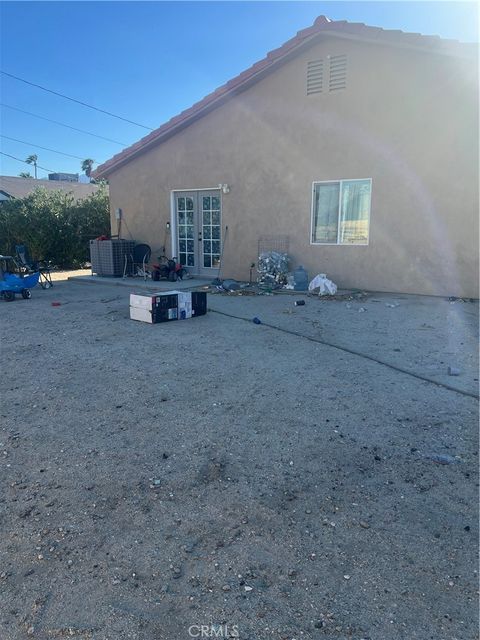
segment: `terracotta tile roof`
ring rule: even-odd
[[[92,175],[96,177],[105,177],[137,155],[172,135],[198,117],[217,107],[227,99],[251,85],[285,61],[292,53],[310,45],[311,41],[322,34],[357,39],[368,42],[398,46],[452,55],[473,55],[476,51],[476,45],[463,43],[455,40],[442,39],[438,36],[427,36],[417,33],[409,33],[398,30],[388,30],[359,23],[352,23],[345,21],[333,21],[322,15],[317,18],[312,26],[300,31],[291,39],[278,48],[269,52],[267,56],[220,87],[152,132],[99,166]]]

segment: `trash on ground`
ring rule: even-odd
[[[327,278],[326,274],[319,274],[311,280],[308,286],[308,291],[314,291],[318,288],[318,295],[335,295],[337,291],[337,285]]]
[[[451,376],[459,376],[461,372],[460,369],[457,368],[452,366],[449,366],[448,369],[448,375]]]
[[[401,305],[398,304],[400,303],[386,303],[386,305],[385,306],[389,308],[395,308]]]
[[[289,260],[289,256],[285,253],[281,253],[274,251],[262,252],[258,259],[258,265],[257,270],[259,275],[258,278],[258,283],[264,285],[274,288],[280,288],[287,284],[287,280]]]
[[[307,291],[309,283],[308,278],[308,274],[306,270],[301,265],[293,272],[294,280],[294,291]]]
[[[368,310],[364,307],[360,307],[358,310],[359,313],[362,313],[367,311]]]
[[[174,291],[164,291],[149,295],[141,294],[130,294],[130,319],[137,320],[153,324],[175,320],[181,320],[207,314],[207,292],[191,292],[172,290]]]
[[[286,277],[287,281],[283,288],[287,290],[294,290],[295,282],[294,274],[293,273],[289,273]]]
[[[252,321],[256,324],[261,324],[261,320],[257,317],[254,317]]]
[[[295,306],[304,306],[305,304],[305,300],[298,300],[294,302]]]
[[[232,279],[225,279],[222,283],[221,285],[224,290],[229,291],[235,291],[240,289],[241,288],[241,284],[237,281]]]
[[[452,464],[456,464],[460,462],[458,458],[445,454],[425,454],[423,457],[426,459],[436,463],[445,465]]]

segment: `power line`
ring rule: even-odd
[[[58,121],[41,116],[28,111],[23,110],[19,108],[9,105],[0,102],[0,106],[23,113],[46,121],[77,131],[92,136],[123,146],[127,146],[127,144],[84,130],[62,123]]]
[[[28,146],[35,147],[44,150],[62,155],[73,158],[83,161],[84,158],[74,155],[55,150],[38,145],[20,140],[1,134],[0,133],[0,137],[13,141],[24,144]]]
[[[31,164],[26,162],[26,161],[6,153],[0,150],[0,154],[8,157],[20,162],[27,164],[31,167]],[[54,173],[52,170],[48,169],[37,164],[37,168],[41,169],[49,173]]]
[[[81,105],[105,114],[118,119],[134,125],[148,130],[153,131],[154,129],[150,127],[144,125],[130,120],[94,106],[79,100],[70,97],[42,86],[1,70],[0,69],[0,73],[4,75],[12,78],[45,91],[71,101]]]

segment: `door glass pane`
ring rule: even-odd
[[[177,229],[178,239],[178,259],[182,265],[195,266],[194,228],[194,201],[192,197],[184,196],[179,196],[177,199],[177,215],[178,225]]]
[[[337,243],[338,223],[338,215],[340,184],[339,182],[316,184],[314,188],[314,213],[312,241],[320,243]]]
[[[354,181],[342,181],[342,187],[341,204],[339,238],[339,242],[343,244],[368,244],[370,203],[371,199],[371,185],[370,180],[356,180]]]
[[[220,243],[221,233],[220,224],[221,214],[220,209],[221,201],[219,196],[202,196],[202,233],[203,241],[202,245],[203,254],[203,258],[202,262],[204,267],[210,268],[219,266]]]

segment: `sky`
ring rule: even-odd
[[[123,2],[0,2],[0,66],[1,70],[151,128],[156,128],[265,56],[268,51],[278,47],[323,14],[334,20],[347,20],[387,28],[416,32],[469,42],[478,41],[478,5],[473,2]],[[5,153],[23,160],[31,154],[37,154],[39,163],[38,178],[46,178],[49,171],[79,173],[82,159],[93,158],[97,165],[149,133],[149,129],[127,123],[51,94],[2,74],[0,78],[0,149]],[[34,168],[0,154],[0,175],[16,175]],[[12,107],[111,139],[116,142],[100,139],[18,111]],[[71,157],[41,149],[35,145],[77,157]]]

